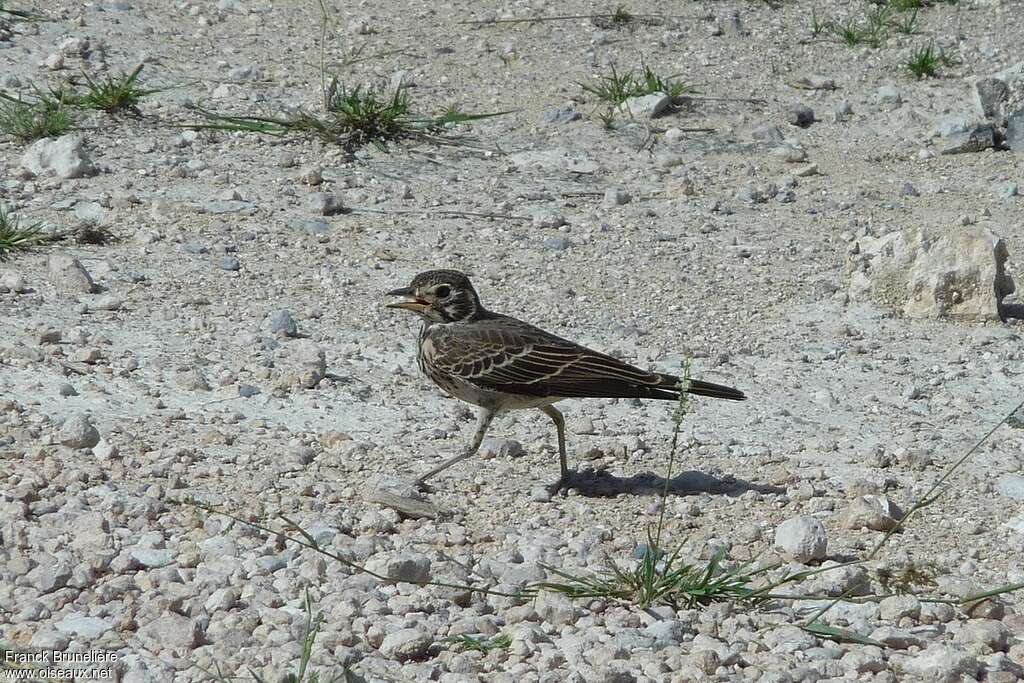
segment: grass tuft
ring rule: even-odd
[[[0,93],[0,132],[22,141],[29,142],[43,138],[60,136],[72,127],[74,121],[63,107],[41,102],[29,102]]]
[[[675,99],[687,92],[687,86],[676,78],[679,74],[665,77],[660,76],[648,66],[644,65],[640,70],[621,73],[612,65],[608,74],[600,76],[595,80],[587,83],[577,83],[581,88],[602,102],[617,106],[631,98],[662,92]]]
[[[87,74],[83,74],[86,81],[87,92],[74,100],[74,104],[82,108],[105,111],[111,113],[127,110],[137,112],[137,105],[142,98],[161,90],[157,88],[143,88],[139,86],[138,81],[144,65],[140,64],[129,74],[123,74],[118,77],[109,77],[96,81]]]
[[[913,35],[919,33],[917,25],[918,12],[917,8],[902,14],[890,21],[890,26],[897,32],[906,35]]]
[[[9,260],[15,253],[28,251],[49,242],[53,239],[51,235],[44,231],[40,223],[34,223],[24,226],[20,225],[20,218],[15,214],[8,211],[0,204],[0,262]]]
[[[400,86],[389,93],[383,88],[345,88],[335,77],[325,89],[324,98],[325,114],[319,115],[301,109],[297,114],[287,117],[230,116],[200,110],[210,123],[198,127],[237,132],[249,132],[280,137],[311,137],[351,149],[371,144],[384,152],[391,143],[409,140],[444,142],[453,140],[445,135],[452,126],[502,115],[509,112],[470,114],[453,107],[439,116],[429,117],[414,114],[406,86]]]
[[[754,602],[761,599],[752,585],[768,568],[756,569],[747,564],[728,570],[722,565],[723,553],[718,554],[705,564],[688,564],[680,559],[680,548],[665,558],[651,536],[646,554],[631,569],[609,559],[607,570],[586,575],[575,574],[545,565],[540,566],[563,580],[540,582],[529,586],[535,590],[545,590],[564,594],[572,599],[599,598],[615,600],[643,609],[663,605],[678,609],[707,605],[716,602]]]
[[[942,52],[936,50],[933,43],[929,43],[928,45],[919,47],[912,53],[910,58],[906,64],[907,69],[915,76],[919,79],[926,78],[932,78],[938,76],[938,66],[947,62],[948,60]]]

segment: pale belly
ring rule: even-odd
[[[564,399],[560,397],[540,397],[502,393],[481,388],[462,380],[452,379],[443,384],[439,383],[442,389],[454,397],[475,405],[496,410],[513,410],[537,408],[552,404]]]

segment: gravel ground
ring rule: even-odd
[[[142,85],[167,88],[143,98],[137,116],[90,114],[62,156],[82,177],[26,172],[23,143],[0,141],[0,198],[8,209],[62,231],[100,225],[117,238],[104,246],[64,241],[0,264],[0,642],[24,652],[113,653],[99,667],[125,682],[211,680],[211,672],[277,679],[296,667],[307,618],[305,598],[324,616],[311,663],[325,674],[348,667],[369,681],[1015,681],[1024,677],[1024,607],[1017,592],[966,605],[932,602],[1024,581],[1024,435],[1018,420],[1000,428],[870,564],[823,573],[787,590],[801,594],[888,593],[894,582],[906,595],[832,606],[820,620],[883,644],[841,643],[800,630],[822,600],[639,609],[611,599],[570,600],[552,592],[527,600],[419,584],[428,579],[510,592],[549,576],[543,566],[583,573],[635,561],[664,510],[664,544],[689,562],[780,563],[773,575],[864,557],[892,523],[1021,398],[1021,320],[909,319],[876,302],[849,297],[849,262],[860,239],[910,227],[946,231],[980,226],[1003,238],[1017,282],[1024,245],[1021,155],[1007,150],[940,155],[977,121],[974,80],[1020,65],[1024,14],[1015,0],[963,0],[918,11],[919,36],[892,33],[878,50],[811,34],[811,20],[864,16],[867,3],[673,3],[671,15],[619,27],[591,19],[474,25],[465,21],[598,12],[590,3],[328,4],[333,19],[323,44],[319,2],[47,2],[48,21],[2,21],[0,87],[28,96],[31,84],[126,72],[143,62]],[[694,376],[739,387],[751,398],[744,404],[694,399],[682,427],[683,447],[662,505],[673,426],[671,404],[606,400],[566,401],[571,465],[586,471],[569,495],[544,502],[536,490],[557,476],[557,450],[550,420],[535,410],[497,418],[480,455],[439,475],[426,499],[438,515],[413,519],[375,501],[376,487],[397,487],[460,449],[474,430],[471,410],[441,395],[415,368],[416,322],[382,307],[385,292],[436,266],[470,272],[485,305],[652,369],[675,373],[689,356]],[[347,152],[318,142],[190,129],[198,108],[232,114],[272,114],[318,107],[322,63],[349,83],[406,83],[419,111],[511,112],[450,131],[471,136],[457,145],[406,144]],[[703,94],[656,119],[619,115],[609,130],[579,82],[642,64],[690,83]],[[229,518],[181,502],[189,498],[282,530],[284,514],[332,552],[401,582],[385,582]],[[934,78],[914,80],[904,63],[929,40],[956,60]],[[461,635],[509,640],[485,654],[448,640]],[[634,3],[636,15],[668,11],[659,3]]]

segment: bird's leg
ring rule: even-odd
[[[569,474],[567,466],[567,461],[565,441],[565,423],[563,415],[552,404],[538,408],[551,418],[555,425],[557,433],[560,461],[560,476],[557,482],[547,487],[548,495],[554,496],[559,490],[563,490],[568,486],[569,480]]]
[[[487,430],[497,412],[488,408],[482,408],[478,411],[476,430],[472,441],[467,449],[458,455],[444,462],[440,465],[432,470],[421,476],[414,482],[415,488],[422,488],[426,480],[453,465],[472,456],[479,450]]]

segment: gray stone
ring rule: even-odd
[[[267,324],[271,334],[281,334],[287,337],[295,337],[298,333],[297,325],[288,309],[281,309],[271,314],[268,318]]]
[[[532,216],[531,222],[533,227],[544,229],[552,229],[560,227],[567,224],[567,221],[563,215],[552,211],[540,211]]]
[[[788,108],[786,112],[786,121],[792,125],[804,128],[808,127],[816,121],[813,109],[806,105],[798,104]]]
[[[933,644],[922,652],[907,660],[902,662],[902,669],[904,673],[917,676],[930,683],[958,683],[965,676],[975,677],[978,671],[978,663],[975,657],[959,647],[941,644]]]
[[[776,530],[774,541],[775,547],[788,555],[797,562],[805,563],[811,560],[824,558],[827,550],[827,539],[826,532],[820,521],[813,517],[805,515],[801,515],[785,520]]]
[[[904,513],[887,496],[868,494],[854,499],[840,516],[840,523],[844,528],[857,530],[864,528],[877,531],[887,531],[893,528],[902,517]]]
[[[301,219],[292,221],[288,225],[293,229],[298,230],[312,236],[317,236],[326,235],[329,231],[329,225],[325,221],[319,220],[304,220]]]
[[[50,254],[47,259],[47,268],[50,281],[58,291],[68,293],[94,293],[97,288],[88,272],[78,259],[67,254],[58,254]]]
[[[662,92],[652,93],[652,94],[629,98],[619,106],[633,118],[640,119],[645,119],[654,118],[662,114],[669,108],[672,103],[672,98],[666,93]]]
[[[1001,299],[1014,291],[1014,284],[1004,267],[1008,254],[1004,241],[986,228],[968,227],[942,231],[911,228],[887,234],[877,238],[866,236],[858,240],[848,266],[850,273],[849,296],[853,299],[871,299],[897,310],[909,318],[954,318],[968,321],[1001,320]]]
[[[783,625],[768,631],[765,635],[765,642],[775,653],[788,654],[805,651],[818,645],[818,639],[813,635],[794,625]]]
[[[542,591],[536,600],[534,606],[538,614],[544,621],[557,626],[573,623],[575,619],[576,609],[572,601],[566,596],[560,593]]]
[[[71,568],[65,561],[57,561],[54,557],[49,557],[27,573],[27,578],[40,593],[47,594],[64,587],[73,574]]]
[[[757,141],[774,142],[781,143],[786,137],[777,126],[771,125],[763,125],[753,129],[750,134],[752,139]]]
[[[915,597],[911,595],[895,595],[883,599],[879,604],[879,615],[882,620],[897,623],[904,618],[908,618],[916,620],[921,616],[921,602]]]
[[[624,189],[617,187],[612,187],[605,190],[602,206],[606,208],[612,208],[629,203],[632,199],[631,195]]]
[[[346,208],[343,203],[341,198],[337,195],[329,193],[314,193],[309,196],[308,204],[309,210],[314,213],[326,216],[331,216],[341,214],[346,212]]]
[[[1024,476],[1013,474],[1007,474],[1002,476],[996,481],[995,488],[997,492],[1013,500],[1020,501],[1024,501]]]
[[[28,289],[24,276],[19,273],[11,271],[6,271],[0,275],[0,292],[25,293]]]
[[[1004,132],[1004,144],[1012,151],[1017,154],[1024,154],[1024,110],[1020,110],[1008,116],[1006,128]]]
[[[413,583],[423,582],[430,579],[431,560],[427,556],[420,554],[401,554],[387,560],[382,573],[394,580]]]
[[[544,247],[549,250],[556,251],[564,251],[568,249],[572,246],[572,242],[567,238],[563,237],[547,238],[543,242]]]
[[[875,93],[875,100],[891,109],[902,105],[902,97],[898,90],[892,86],[886,85],[878,88]]]
[[[168,612],[138,629],[137,636],[145,647],[153,652],[158,653],[169,650],[181,653],[187,653],[196,647],[202,640],[202,629],[198,622],[182,615],[172,612]]]
[[[81,413],[76,413],[66,418],[60,429],[59,436],[60,443],[73,449],[91,449],[100,442],[100,434],[92,423],[89,415]]]
[[[967,645],[977,644],[988,648],[994,652],[1006,651],[1009,645],[1011,635],[1008,628],[1000,621],[992,619],[973,619],[968,621],[956,635],[956,641]]]
[[[49,628],[45,628],[38,631],[33,635],[29,644],[33,648],[44,650],[57,650],[62,651],[67,649],[70,639],[67,634],[62,633],[55,629]]]
[[[973,118],[966,115],[949,115],[939,118],[936,124],[936,131],[941,136],[945,138],[949,138],[956,135],[965,133],[971,129],[974,124]]]
[[[115,311],[120,309],[123,305],[124,301],[121,297],[109,293],[97,297],[88,304],[91,311]]]
[[[210,386],[201,370],[197,368],[193,368],[180,371],[175,375],[175,383],[178,387],[187,391],[210,391]]]
[[[969,130],[951,135],[947,138],[946,145],[942,148],[941,153],[946,154],[974,153],[995,147],[995,129],[993,125],[988,123],[975,126]]]
[[[514,440],[504,439],[489,440],[484,447],[484,452],[500,459],[510,459],[522,457],[526,455],[526,451],[520,442]]]
[[[231,256],[224,256],[219,259],[218,264],[219,268],[226,271],[239,271],[241,267],[240,261],[237,257]]]
[[[283,345],[277,366],[281,369],[275,386],[284,389],[288,389],[297,386],[308,389],[315,387],[326,376],[326,356],[324,350],[311,341],[307,340],[296,340]]]
[[[379,649],[380,653],[384,656],[399,661],[407,661],[422,658],[426,653],[433,641],[433,635],[424,628],[403,628],[386,635]]]
[[[1000,187],[997,193],[1000,199],[1007,200],[1011,199],[1019,195],[1019,186],[1017,183],[1009,182]]]
[[[221,610],[229,610],[237,604],[238,598],[238,594],[237,590],[231,587],[222,587],[214,591],[205,602],[204,606],[208,613],[212,613]]]
[[[569,105],[558,109],[548,111],[543,114],[543,118],[546,123],[553,124],[566,124],[580,119],[581,115],[576,110],[574,106]]]
[[[147,568],[157,568],[165,566],[171,563],[173,559],[171,551],[164,549],[142,548],[136,548],[131,551],[130,555],[140,566]]]
[[[859,596],[870,594],[871,584],[867,570],[862,566],[857,565],[841,566],[837,562],[827,561],[821,564],[822,569],[832,566],[837,568],[825,571],[811,578],[807,585],[807,592],[835,597],[842,595]]]
[[[1001,118],[1003,113],[1003,104],[1008,100],[1009,88],[1005,82],[997,78],[979,78],[974,85],[974,100],[977,110],[983,117],[993,120]]]
[[[654,649],[661,649],[681,643],[685,635],[688,631],[687,625],[676,619],[668,619],[654,622],[642,630],[643,635],[653,638],[654,642]]]
[[[113,625],[112,621],[95,617],[90,617],[76,613],[68,616],[55,624],[55,628],[61,633],[87,639],[97,639],[112,629]]]
[[[36,141],[26,150],[20,162],[22,167],[35,176],[54,175],[63,179],[78,178],[93,174],[95,170],[83,144],[81,137],[73,134],[60,137],[56,139],[45,138]]]

